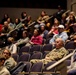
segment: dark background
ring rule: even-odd
[[[57,9],[59,4],[63,9],[67,9],[67,0],[1,0],[0,5],[0,7],[5,7],[18,8],[46,8],[50,9],[48,8],[53,9]]]

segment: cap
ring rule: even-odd
[[[64,30],[64,26],[63,25],[59,25],[58,28],[63,28]]]

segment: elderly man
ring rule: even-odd
[[[5,55],[6,60],[4,64],[4,65],[9,71],[15,67],[17,63],[16,62],[11,56],[11,52],[9,50],[5,49],[3,52],[4,57]]]
[[[57,47],[50,52],[48,52],[50,53],[46,55],[44,59],[40,60],[34,59],[29,62],[35,63],[40,61],[44,63],[44,64],[48,64],[47,63],[52,61],[56,61],[62,58],[68,54],[68,51],[63,47],[64,43],[62,39],[61,38],[57,38],[55,41],[55,47]]]
[[[55,34],[51,40],[48,42],[54,45],[55,44],[55,40],[58,38],[63,38],[61,39],[65,42],[68,38],[68,36],[66,32],[64,32],[64,26],[63,25],[59,25],[58,28],[58,34]]]
[[[0,75],[10,75],[10,73],[5,66],[3,66],[5,61],[5,57],[4,56],[0,54]]]

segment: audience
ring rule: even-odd
[[[54,47],[54,48],[51,52],[46,55],[44,59],[38,60],[36,59],[29,61],[33,63],[40,62],[44,62],[42,63],[47,64],[49,62],[53,61],[57,61],[59,60],[68,54],[68,51],[64,48],[65,46],[63,45],[69,42],[69,41],[73,41],[75,46],[76,44],[76,35],[74,34],[76,31],[76,17],[74,12],[72,11],[68,16],[66,13],[62,13],[63,11],[59,6],[59,11],[56,13],[57,14],[52,16],[54,17],[50,19],[49,15],[44,11],[42,11],[40,15],[35,23],[36,24],[32,24],[32,21],[31,16],[27,16],[27,13],[25,11],[21,13],[21,17],[20,19],[16,18],[14,24],[13,23],[8,15],[9,14],[4,14],[4,17],[1,22],[0,40],[0,44],[1,46],[0,47],[4,49],[2,54],[4,54],[0,56],[0,66],[3,66],[1,67],[0,68],[0,72],[2,72],[2,74],[0,73],[2,75],[10,75],[9,71],[16,66],[17,63],[15,61],[11,56],[13,54],[17,54],[17,48],[20,47],[20,48],[24,46],[39,45],[43,46],[44,45],[43,43],[44,39],[48,41],[47,35],[52,35],[49,42],[48,43],[48,44],[52,44]],[[74,75],[73,72],[74,74],[76,70],[75,65],[75,60],[73,63],[73,66],[68,69],[68,75]],[[11,29],[15,30],[12,32],[7,36],[6,34],[7,34],[11,31],[13,30]],[[3,48],[5,46],[8,46],[8,49],[7,47],[5,48],[7,49]],[[54,19],[54,23],[52,25],[52,23]],[[33,25],[29,27],[30,24],[31,24]],[[4,59],[3,55],[6,57]],[[1,43],[3,40],[3,43],[2,44]],[[58,13],[58,16],[55,16],[57,15]],[[17,28],[16,29],[16,30],[13,29]],[[33,28],[36,27],[35,29]],[[3,46],[3,44],[5,45]],[[3,65],[4,63],[4,67]]]

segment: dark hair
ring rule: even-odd
[[[25,19],[24,14],[26,14],[26,12],[22,12],[21,14],[21,18],[24,19],[24,17]]]
[[[0,58],[1,62],[3,60],[5,60],[5,59],[4,55],[0,54]]]
[[[15,19],[15,23],[17,26],[20,22],[20,19],[18,18]],[[16,19],[18,19],[18,23],[16,23]]]
[[[40,32],[38,28],[37,28],[33,30],[37,30],[39,36],[40,34]]]

